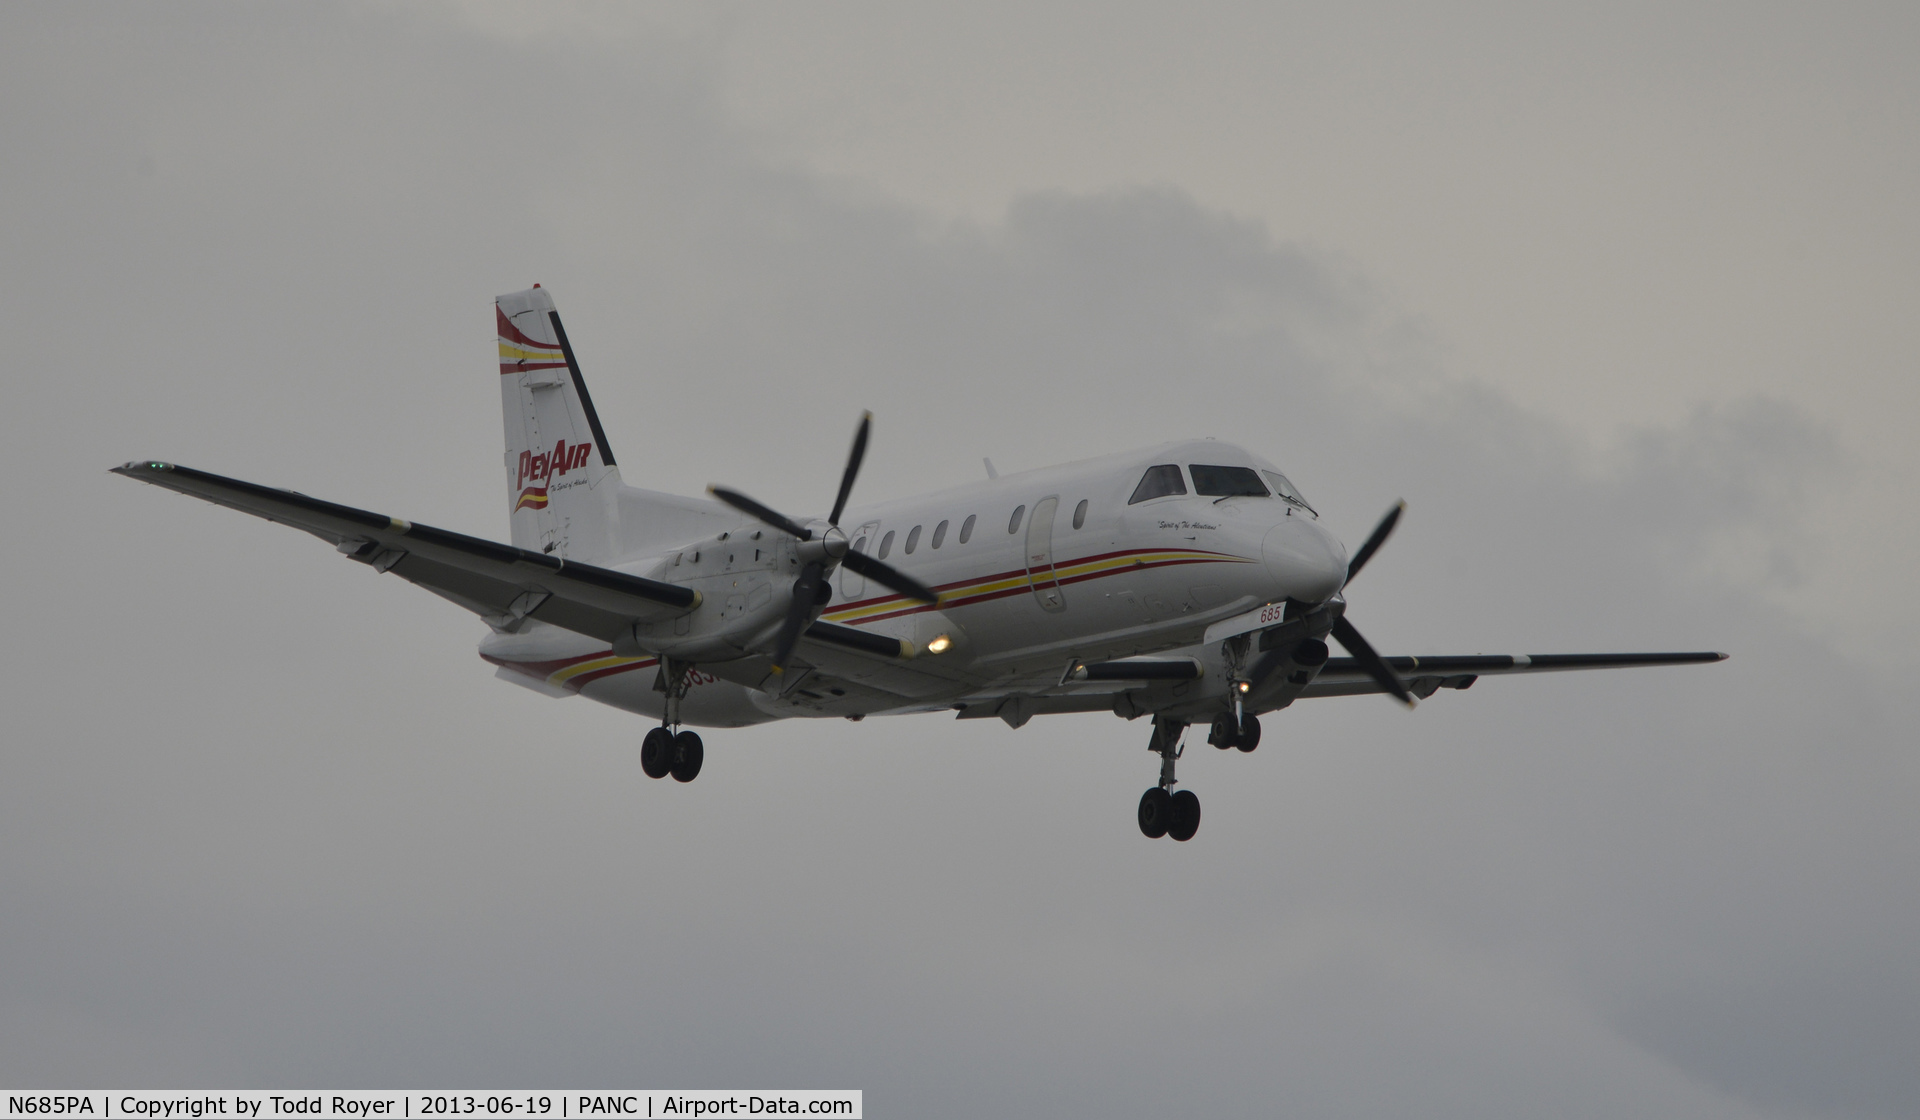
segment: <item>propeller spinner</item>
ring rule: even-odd
[[[911,599],[930,604],[938,603],[938,592],[867,554],[851,551],[846,535],[839,526],[869,442],[872,412],[863,412],[826,528],[818,529],[801,524],[737,491],[715,485],[708,492],[723,503],[795,538],[800,544],[804,565],[792,588],[787,615],[774,645],[773,664],[775,672],[784,671],[802,633],[832,595],[827,579],[833,567],[840,564]]]

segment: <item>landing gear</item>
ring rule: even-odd
[[[672,737],[674,757],[669,771],[675,780],[683,783],[692,781],[698,774],[703,762],[704,750],[701,738],[693,731],[682,731]]]
[[[1199,827],[1201,816],[1200,802],[1196,795],[1190,790],[1181,790],[1169,796],[1169,817],[1166,827],[1167,835],[1178,842],[1191,839]]]
[[[682,731],[676,734],[664,726],[651,729],[644,738],[641,750],[641,768],[648,777],[658,779],[671,775],[675,780],[683,783],[692,781],[700,771],[704,756],[703,743],[699,735],[691,731]]]
[[[665,719],[662,726],[651,729],[644,738],[641,751],[641,768],[648,777],[658,779],[670,775],[681,783],[693,781],[703,765],[704,749],[700,736],[692,731],[673,731],[679,724],[679,706],[687,691],[687,679],[691,663],[663,659],[655,684],[655,690],[665,693]]]
[[[1190,791],[1171,792],[1176,782],[1174,765],[1183,752],[1182,739],[1187,725],[1181,721],[1155,716],[1149,749],[1162,755],[1160,784],[1144,793],[1139,804],[1137,818],[1142,833],[1149,838],[1169,836],[1178,841],[1190,840],[1197,830],[1200,820],[1199,799]]]
[[[1138,823],[1143,834],[1149,838],[1158,838],[1167,834],[1172,816],[1171,802],[1172,798],[1166,789],[1156,786],[1146,791],[1141,798],[1138,809]]]
[[[1261,735],[1261,727],[1257,717],[1249,713],[1241,716],[1237,722],[1233,713],[1221,713],[1212,721],[1207,742],[1222,750],[1232,747],[1244,752],[1251,752],[1258,746]]]
[[[676,753],[674,747],[675,735],[667,728],[663,726],[651,729],[644,738],[641,750],[641,768],[649,778],[658,779],[664,777],[671,771]]]

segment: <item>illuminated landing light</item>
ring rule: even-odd
[[[930,654],[939,654],[950,648],[952,642],[949,636],[943,633],[937,636],[929,642],[926,648]]]
[[[1238,681],[1235,686],[1240,693],[1244,694],[1250,692],[1251,683],[1247,681]]]

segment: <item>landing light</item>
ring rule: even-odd
[[[944,633],[937,636],[929,642],[926,648],[928,653],[935,654],[942,653],[950,647],[952,643],[950,637]]]
[[[1238,691],[1244,694],[1250,691],[1251,683],[1247,681],[1236,682],[1236,687]]]

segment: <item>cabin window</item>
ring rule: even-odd
[[[1168,495],[1182,495],[1188,493],[1178,465],[1167,464],[1150,467],[1145,473],[1129,500],[1129,505]]]
[[[942,546],[947,530],[949,522],[944,519],[935,527],[930,544],[932,548],[937,550]]]
[[[909,532],[904,545],[904,553],[910,555],[916,551],[922,529],[922,525],[915,525]]]
[[[1311,505],[1297,489],[1280,472],[1270,471],[1261,472],[1272,486],[1275,493],[1286,500],[1313,512]]]
[[[969,515],[964,521],[959,534],[959,544],[969,543],[978,515]]]
[[[1082,528],[1085,522],[1089,504],[1089,500],[1083,499],[1076,506],[1072,520],[1072,528],[1078,530]]]
[[[1008,533],[1011,534],[1017,533],[1025,512],[1026,506],[1022,505],[1017,507],[1011,516],[1008,527]]]
[[[1189,468],[1196,493],[1201,496],[1222,498],[1236,496],[1268,497],[1270,493],[1254,468],[1234,466],[1190,464]]]
[[[889,554],[895,535],[895,531],[888,531],[882,538],[877,558],[884,560]]]
[[[853,545],[851,551],[864,553],[869,538],[863,535],[856,540]]]

